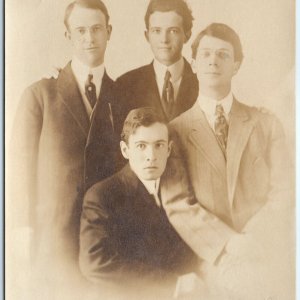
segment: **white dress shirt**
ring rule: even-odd
[[[211,128],[214,130],[215,126],[216,117],[215,113],[217,104],[218,105],[222,105],[224,110],[224,115],[227,121],[228,124],[229,120],[229,114],[232,106],[233,100],[233,95],[231,91],[230,91],[228,95],[222,99],[218,101],[200,94],[199,95],[197,101],[205,115],[208,122]]]
[[[181,81],[184,68],[184,60],[182,56],[177,62],[172,65],[168,66],[165,66],[155,59],[153,64],[157,83],[159,92],[161,97],[162,97],[164,82],[165,75],[167,70],[171,73],[171,77],[170,80],[173,86],[174,92],[174,96],[175,102],[177,97]]]
[[[80,92],[82,96],[83,102],[89,117],[91,118],[93,110],[85,94],[85,83],[87,79],[89,74],[92,74],[93,76],[92,82],[95,84],[96,90],[96,95],[98,100],[100,92],[102,81],[105,69],[104,64],[101,65],[94,68],[91,68],[85,65],[75,57],[74,56],[71,63],[71,67],[78,85]]]
[[[156,203],[159,206],[161,206],[160,201],[158,194],[159,190],[160,178],[159,178],[155,180],[143,180],[139,178],[141,182],[142,182],[149,193],[150,194],[154,196]]]

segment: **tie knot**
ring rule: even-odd
[[[88,74],[88,77],[86,83],[89,84],[91,83],[93,78],[93,74]]]
[[[216,105],[215,115],[218,116],[224,115],[224,109],[222,105],[220,104],[218,105]]]
[[[170,71],[167,70],[165,74],[165,78],[164,79],[166,82],[170,80],[171,76],[171,75]]]

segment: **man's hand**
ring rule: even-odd
[[[192,298],[197,296],[195,295],[203,295],[203,291],[205,288],[205,286],[202,280],[194,273],[188,273],[178,277],[174,294],[174,299],[194,299]],[[194,298],[197,299],[199,298]]]

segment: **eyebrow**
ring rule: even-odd
[[[140,141],[136,141],[135,144],[142,143],[148,144],[161,143],[167,143],[167,141],[165,140],[159,140],[155,141],[152,143],[142,140],[138,140]]]
[[[150,26],[149,29],[160,29],[164,27],[161,26]],[[182,27],[176,26],[170,26],[172,27],[167,27],[167,29],[170,29],[168,30],[173,29],[179,29]]]
[[[220,50],[230,52],[230,50],[225,48],[219,48],[215,50]],[[207,48],[209,47],[203,48],[200,47],[199,50],[210,50],[213,48]]]
[[[75,29],[88,28],[97,27],[95,26],[104,27],[102,24],[95,24],[91,26],[81,26],[75,27]]]

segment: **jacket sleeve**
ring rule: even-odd
[[[105,204],[105,193],[100,190],[99,192],[92,187],[87,192],[84,197],[82,210],[80,232],[80,244],[79,265],[82,273],[90,282],[97,282],[119,277],[122,267],[119,261],[118,255],[114,246],[114,237],[110,235],[110,218],[108,208]]]
[[[163,270],[153,270],[153,267],[147,265],[140,261],[136,261],[131,259],[127,259],[121,252],[126,245],[122,245],[118,239],[118,235],[115,228],[119,228],[115,222],[123,222],[119,219],[113,218],[114,213],[114,197],[118,198],[123,196],[115,196],[118,192],[115,185],[104,185],[98,183],[89,189],[84,197],[80,231],[80,244],[79,265],[82,273],[91,283],[106,285],[115,285],[119,288],[126,288],[127,284],[135,286],[138,282],[142,283],[150,280],[157,280],[157,275],[164,276]]]
[[[173,149],[168,161],[167,168],[161,180],[161,194],[163,205],[171,223],[181,237],[199,257],[213,264],[217,258],[221,253],[227,242],[236,232],[221,220],[217,217],[205,209],[196,199],[191,185],[188,176],[185,165],[184,157],[181,150],[180,141],[176,132],[172,130]]]
[[[34,85],[26,89],[23,94],[17,110],[10,139],[8,155],[9,187],[10,203],[12,208],[14,219],[14,226],[19,227],[31,227],[31,223],[34,219],[34,211],[36,208],[36,190],[39,144],[43,122],[43,112],[42,97],[38,86]]]
[[[284,222],[289,222],[293,219],[294,203],[294,192],[293,194],[294,179],[290,157],[286,143],[285,135],[282,125],[276,117],[269,114],[265,114],[264,118],[261,120],[259,128],[263,135],[265,145],[265,160],[269,173],[269,188],[265,204],[248,222],[243,230],[244,232],[259,231],[264,226],[265,232],[268,236],[268,227],[271,231],[270,232],[274,231],[275,226]]]

